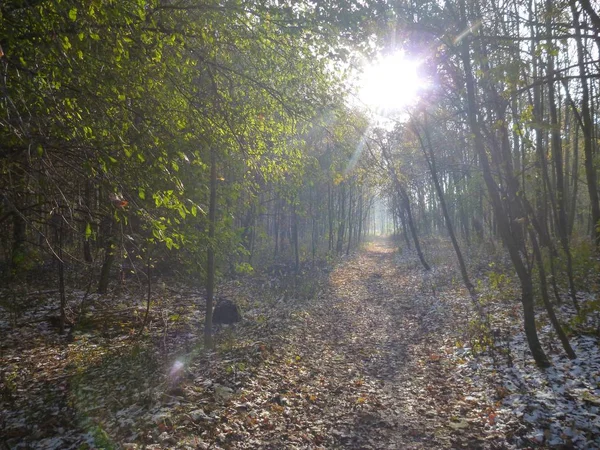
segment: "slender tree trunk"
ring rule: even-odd
[[[556,182],[556,198],[551,194],[551,199],[556,205],[556,223],[559,236],[559,240],[566,258],[566,265],[570,294],[574,307],[579,311],[579,304],[576,295],[577,291],[575,287],[572,264],[572,257],[569,245],[568,232],[567,227],[566,200],[562,148],[562,140],[555,98],[556,96],[553,79],[555,75],[554,70],[554,59],[550,51],[548,59],[548,99],[551,123],[551,140]],[[552,31],[550,13],[553,8],[552,0],[546,0],[546,31],[549,35]],[[549,39],[546,45],[550,46],[554,43]]]
[[[455,234],[446,203],[444,194],[438,176],[435,158],[435,154],[430,139],[429,132],[427,128],[427,124],[425,121],[424,128],[425,138],[427,142],[427,146],[424,142],[415,124],[414,129],[420,143],[434,183],[435,190],[437,194],[445,221],[447,230],[449,234],[458,262],[463,282],[469,293],[473,303],[479,314],[483,317],[483,312],[476,293],[475,286],[471,283],[463,256]]]
[[[346,223],[345,225],[346,216],[345,212],[346,194],[346,187],[344,181],[341,186],[340,198],[339,203],[339,221],[336,251],[339,255],[343,249],[344,238],[345,232]]]
[[[292,213],[291,217],[292,223],[291,225],[292,229],[292,241],[294,250],[295,262],[295,269],[297,273],[300,268],[299,244],[298,227],[298,219],[296,210],[296,206],[295,201],[292,207]]]
[[[249,261],[253,260],[252,259],[252,251],[253,247],[254,231],[256,224],[256,217],[257,201],[251,194],[248,210],[244,219],[241,225],[243,230],[241,238],[242,243],[244,247],[249,254]]]
[[[352,183],[350,186],[349,201],[348,224],[348,241],[346,251],[346,255],[349,255],[353,237],[353,199],[354,187]]]
[[[426,261],[420,245],[418,234],[411,210],[410,198],[407,191],[401,183],[392,164],[391,159],[384,145],[381,146],[382,153],[387,163],[387,167],[393,181],[399,201],[403,203],[404,209],[406,213],[406,218],[408,223],[408,227],[412,236],[416,251],[420,261],[425,270],[428,271],[431,269]]]
[[[572,187],[571,189],[570,212],[568,220],[568,231],[571,236],[573,233],[577,208],[578,181],[579,161],[579,126],[572,126],[572,132],[574,135],[572,140],[573,146],[573,157],[571,173]]]
[[[549,174],[546,151],[544,144],[544,133],[542,126],[544,119],[544,110],[542,102],[543,97],[540,85],[535,85],[533,92],[533,110],[535,126],[535,150],[537,154],[541,177],[541,183],[536,184],[536,194],[538,198],[538,214],[533,213],[537,218],[537,222],[540,226],[538,232],[542,243],[545,247],[549,247],[552,243],[548,226],[546,209],[547,202],[547,195],[553,195]],[[539,56],[536,53],[536,45],[532,41],[531,48],[532,59],[536,62],[533,66],[534,79],[538,79]],[[535,21],[535,12],[530,9],[530,20]],[[532,24],[530,28],[532,36],[536,34],[536,30]],[[551,206],[556,203],[551,198]]]
[[[151,297],[152,293],[151,284],[152,279],[151,278],[151,270],[152,266],[151,262],[152,262],[150,254],[150,248],[148,248],[147,253],[146,271],[147,271],[146,309],[142,323],[137,335],[140,336],[145,328],[148,322],[149,313],[151,304]]]
[[[212,325],[215,282],[215,242],[216,220],[216,211],[217,171],[216,150],[211,147],[210,156],[210,187],[209,210],[209,230],[208,237],[209,243],[207,253],[207,268],[206,291],[207,295],[206,300],[206,311],[204,331],[204,347],[207,349],[213,349],[214,346],[212,334]]]
[[[599,228],[600,220],[600,201],[598,193],[598,186],[597,182],[596,169],[594,165],[594,151],[593,134],[594,126],[590,109],[590,98],[588,84],[586,77],[585,58],[580,23],[580,15],[574,2],[570,2],[576,39],[579,73],[582,90],[581,93],[581,104],[582,130],[584,137],[584,164],[588,188],[592,218],[592,234],[596,247],[600,250],[600,232]]]
[[[535,324],[535,317],[532,280],[530,272],[522,261],[518,244],[503,206],[498,190],[498,185],[493,177],[477,116],[477,106],[473,73],[469,48],[470,36],[465,36],[461,43],[461,54],[465,75],[465,82],[467,90],[467,116],[473,139],[473,143],[478,155],[484,179],[503,241],[508,251],[520,281],[521,287],[521,298],[524,315],[524,328],[528,343],[536,364],[541,368],[548,367],[550,364],[539,341]],[[460,5],[460,12],[462,19],[461,29],[468,29],[466,14],[465,1],[461,0]]]
[[[551,281],[555,298],[559,306],[562,302],[558,290],[555,266],[555,255],[557,253],[552,240],[545,234],[547,232],[540,223],[530,203],[525,198],[524,205],[530,217],[534,229],[546,248],[549,250],[549,259],[551,271]]]
[[[397,216],[399,217],[401,228],[402,226],[402,235],[408,249],[412,249],[411,240],[410,242],[409,234],[404,213],[400,203],[400,199],[396,195],[394,199],[395,203],[395,207],[397,212]]]
[[[19,271],[25,259],[26,239],[26,222],[22,215],[22,212],[14,208],[12,213],[13,225],[13,239],[11,253],[11,271],[14,275]]]
[[[91,213],[91,184],[88,180],[85,184],[84,194],[85,208],[88,209],[82,224],[83,230],[83,251],[84,261],[89,264],[93,262],[90,239],[86,234],[87,227],[92,226]]]
[[[363,188],[361,185],[359,193],[358,206],[358,214],[357,212],[358,221],[357,240],[356,240],[358,245],[360,245],[362,239],[363,223],[364,220],[363,215],[364,199]]]
[[[331,182],[328,182],[328,219],[329,231],[328,235],[329,251],[333,251],[334,235],[334,218],[333,197],[331,185]]]
[[[429,265],[426,261],[420,245],[418,234],[411,210],[410,200],[406,191],[401,191],[404,197],[404,208],[406,212],[408,225],[415,247],[416,252],[423,267],[427,272],[431,269]]]
[[[309,191],[310,197],[310,206],[311,228],[311,263],[314,268],[315,262],[317,248],[318,234],[318,219],[317,215],[318,207],[315,206],[314,195],[314,188],[310,187]],[[317,211],[314,210],[317,208]]]
[[[110,280],[110,273],[116,256],[117,248],[117,240],[114,229],[116,225],[112,216],[105,218],[108,222],[105,240],[105,245],[104,258],[100,274],[98,285],[98,294],[107,294]]]
[[[545,271],[541,252],[534,231],[530,229],[530,235],[535,258],[537,263],[540,287],[541,292],[544,305],[551,323],[566,353],[570,359],[576,358],[576,355],[570,344],[570,343],[559,322],[549,298]]]
[[[277,257],[280,249],[279,246],[280,221],[280,199],[277,197],[275,201],[275,206],[274,229],[274,256]]]
[[[57,249],[55,256],[57,264],[60,302],[60,320],[59,324],[60,330],[60,334],[64,335],[65,331],[66,317],[65,311],[66,307],[66,298],[64,274],[63,244],[64,235],[63,226],[64,218],[59,215],[56,216],[55,227]]]
[[[392,210],[393,228],[393,238],[394,242],[398,242],[400,237],[399,232],[399,223],[398,212],[398,208],[394,205]]]

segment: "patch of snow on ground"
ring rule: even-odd
[[[510,342],[502,344],[505,351],[509,348],[514,366],[508,367],[506,357],[496,357],[496,361],[487,353],[474,358],[463,348],[456,349],[454,354],[459,363],[460,370],[476,382],[483,373],[488,374],[485,378],[494,380],[498,384],[496,397],[501,399],[496,409],[494,424],[489,428],[490,433],[502,431],[509,424],[520,424],[511,442],[518,448],[541,445],[545,446],[583,449],[600,448],[600,339],[596,336],[583,334],[570,337],[570,343],[578,357],[573,360],[568,360],[549,326],[542,327],[539,334],[553,366],[542,371],[536,367],[530,353],[526,338],[520,323],[516,323],[512,326]],[[564,318],[575,315],[571,307],[564,306],[556,311]],[[540,314],[539,321],[545,320]]]

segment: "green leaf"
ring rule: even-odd
[[[145,200],[146,196],[145,195],[145,190],[142,188],[138,188],[138,194],[140,198],[140,199]]]
[[[91,237],[92,233],[91,223],[86,223],[85,236],[86,240],[87,240]]]
[[[69,50],[72,46],[67,36],[62,36],[61,41],[62,39],[62,46],[65,51]]]
[[[76,21],[77,17],[77,9],[78,8],[74,7],[69,11],[68,15],[69,17],[72,21]]]

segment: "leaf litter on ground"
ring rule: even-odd
[[[152,304],[149,327],[141,340],[134,339],[145,306],[142,294],[123,295],[121,312],[114,315],[114,301],[92,295],[88,306],[95,315],[120,318],[107,323],[93,324],[70,343],[46,325],[14,327],[2,322],[2,412],[0,432],[10,448],[388,448],[520,448],[535,447],[600,448],[598,415],[600,364],[597,336],[578,334],[571,340],[579,358],[570,361],[550,344],[553,367],[543,372],[534,366],[513,304],[490,302],[494,319],[492,328],[500,330],[494,342],[482,345],[484,334],[478,333],[466,292],[457,283],[451,255],[442,255],[433,271],[423,272],[412,252],[395,253],[389,242],[377,241],[355,256],[343,259],[333,272],[323,271],[286,282],[280,274],[249,277],[223,285],[222,294],[240,301],[246,313],[243,323],[217,331],[217,352],[201,351],[202,295],[188,295],[185,286],[163,288]],[[69,294],[74,309],[84,293],[74,291]],[[564,321],[575,313],[564,305],[559,312]],[[551,343],[548,325],[539,330],[546,344]],[[48,310],[40,307],[34,318],[22,318],[23,322],[35,320]],[[57,304],[50,295],[46,304]]]

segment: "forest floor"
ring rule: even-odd
[[[117,326],[79,334],[70,342],[39,327],[3,328],[2,364],[3,390],[0,433],[7,448],[120,448],[135,449],[190,448],[251,448],[287,449],[314,448],[384,449],[481,448],[597,448],[600,444],[600,360],[597,337],[578,336],[572,341],[580,358],[570,363],[557,349],[550,355],[556,367],[540,373],[526,352],[513,305],[499,307],[495,314],[506,319],[494,324],[496,341],[485,344],[451,261],[425,273],[412,253],[397,254],[388,240],[375,240],[362,251],[343,260],[329,273],[295,282],[289,289],[271,289],[272,279],[230,283],[222,292],[244,304],[245,318],[240,324],[217,331],[217,352],[203,352],[199,345],[202,313],[197,310],[198,298],[165,292],[163,303],[153,303],[151,326],[143,339],[137,339],[132,325],[143,310],[143,298],[120,300],[137,308],[124,307]],[[100,298],[93,298],[96,316],[102,310]]]

